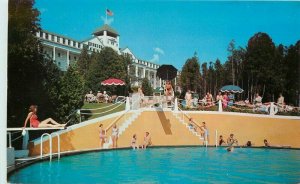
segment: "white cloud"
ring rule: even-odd
[[[158,62],[159,60],[159,55],[157,54],[153,54],[153,56],[151,60],[150,58],[150,62]]]
[[[158,47],[157,47],[153,49],[154,51],[160,54],[164,55],[164,50]]]
[[[101,16],[101,18],[104,23],[105,24],[111,25],[110,24],[115,20],[113,18],[109,18],[105,19],[107,18],[103,16]]]
[[[149,60],[152,62],[159,62],[160,56],[160,55],[164,55],[164,50],[158,47],[154,47],[156,48],[153,48],[154,53],[152,59]]]

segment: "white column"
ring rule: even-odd
[[[146,78],[146,69],[147,68],[143,67],[143,78]]]
[[[56,58],[55,55],[56,57],[56,52],[55,48],[57,47],[53,47],[53,60],[57,59]]]
[[[179,99],[175,98],[174,111],[177,112],[178,112],[178,100]]]
[[[222,107],[222,103],[220,99],[219,101],[218,104],[218,112],[222,112],[223,111]]]
[[[150,70],[148,70],[148,76],[147,77],[149,81],[151,81],[150,72]]]
[[[154,89],[156,89],[157,85],[157,83],[156,78],[157,80],[156,72],[154,72]]]
[[[130,65],[128,65],[127,68],[128,76],[130,73]]]
[[[129,97],[126,97],[126,103],[125,110],[128,111],[130,110],[130,104]]]
[[[135,69],[135,76],[138,77],[138,66],[136,64]]]
[[[68,68],[70,63],[69,56],[69,50],[67,50],[67,70]]]

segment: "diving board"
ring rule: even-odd
[[[41,130],[62,130],[66,128],[64,127],[57,127],[43,128],[31,128],[33,127],[25,128],[21,127],[18,127],[14,128],[7,128],[7,131],[22,131],[23,129],[26,130],[31,130],[29,131],[34,130],[32,131],[36,130],[34,131]]]

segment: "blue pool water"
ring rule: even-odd
[[[236,148],[233,153],[229,153],[223,148],[186,147],[184,148],[159,148],[143,150],[119,150],[87,153],[73,156],[63,157],[59,160],[47,161],[36,163],[18,171],[9,177],[9,182],[16,183],[116,183],[199,183],[204,182],[217,183],[300,183],[300,150],[260,149]]]

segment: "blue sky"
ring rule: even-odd
[[[90,0],[86,1],[78,0],[36,0],[36,6],[41,12],[41,24],[43,29],[61,34],[80,40],[90,37],[92,32],[98,27],[102,26],[106,8],[110,9],[115,14],[110,21],[110,25],[120,33],[120,43],[121,47],[129,47],[137,57],[146,60],[151,60],[161,64],[165,63],[172,64],[180,69],[188,57],[192,57],[195,51],[197,51],[200,62],[205,62],[214,61],[218,58],[224,63],[228,57],[227,48],[230,41],[234,39],[237,46],[245,47],[249,38],[257,32],[264,32],[268,33],[276,44],[281,43],[285,45],[295,44],[297,40],[300,40],[300,2],[243,2],[239,1],[233,2],[213,1],[215,2],[197,1],[145,1]]]

